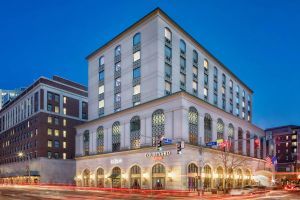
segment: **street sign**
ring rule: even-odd
[[[166,144],[172,144],[172,139],[167,138],[163,138],[163,143]]]
[[[205,146],[216,146],[217,144],[217,142],[209,142],[205,144],[207,145]]]

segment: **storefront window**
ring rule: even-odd
[[[83,178],[82,176],[83,180],[83,185],[81,186],[85,187],[89,187],[90,185],[90,170],[86,169],[85,169],[83,173]]]
[[[203,169],[204,171],[204,190],[206,191],[210,191],[211,187],[212,177],[212,171],[210,166],[206,165],[205,165]]]
[[[165,167],[161,164],[157,164],[153,166],[152,171],[152,188],[155,189],[159,190],[160,189],[165,189]]]
[[[131,167],[130,174],[131,178],[130,176],[130,180],[131,188],[134,189],[140,189],[141,187],[141,170],[139,166],[135,165],[136,166]]]
[[[189,190],[197,190],[198,186],[198,174],[199,176],[198,172],[199,170],[196,164],[192,163],[188,165],[188,186]]]
[[[96,174],[97,178],[96,176],[97,183],[97,187],[102,188],[104,187],[104,170],[102,168],[98,168],[97,171],[97,176]]]

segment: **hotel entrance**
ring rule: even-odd
[[[112,181],[112,188],[121,188],[121,169],[119,167],[115,167],[114,169],[113,167],[112,173],[110,177]]]
[[[153,166],[152,171],[152,189],[161,190],[161,189],[165,189],[165,179],[166,175],[165,168],[162,164],[157,164]]]

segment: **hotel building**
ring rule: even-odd
[[[4,106],[0,111],[0,143],[1,147],[0,154],[0,183],[18,184],[25,183],[73,184],[75,171],[75,135],[76,131],[74,126],[81,124],[87,120],[88,109],[87,100],[87,88],[77,83],[62,78],[54,75],[53,79],[41,77],[18,96]]]
[[[75,179],[78,186],[125,188],[168,189],[187,189],[201,185],[208,190],[225,184],[224,177],[231,177],[230,186],[241,186],[255,182],[255,176],[260,172],[266,176],[264,158],[266,154],[266,147],[264,131],[252,124],[252,90],[174,21],[158,8],[147,15],[88,56],[88,83],[89,121],[76,127],[76,175]],[[230,141],[230,155],[247,160],[243,165],[236,169],[226,172],[219,157],[222,153],[218,147],[206,147],[206,143],[223,140]],[[172,144],[164,145],[162,151],[157,151],[156,147],[157,143],[162,136],[172,140]],[[177,154],[176,143],[182,141],[186,142],[181,154]],[[256,139],[261,141],[260,146],[255,146]]]

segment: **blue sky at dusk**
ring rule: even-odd
[[[58,75],[87,85],[87,63],[84,57],[111,39],[126,28],[157,7],[161,8],[173,19],[220,60],[254,91],[253,104],[253,122],[263,128],[291,124],[300,125],[300,14],[300,1],[295,0],[269,1],[251,0],[237,1],[167,0],[123,0],[105,1],[59,0],[43,1],[35,0],[17,1],[13,0],[7,1],[2,0],[0,4],[0,51],[1,69],[0,88],[9,89],[30,85],[34,80],[41,76]]]

